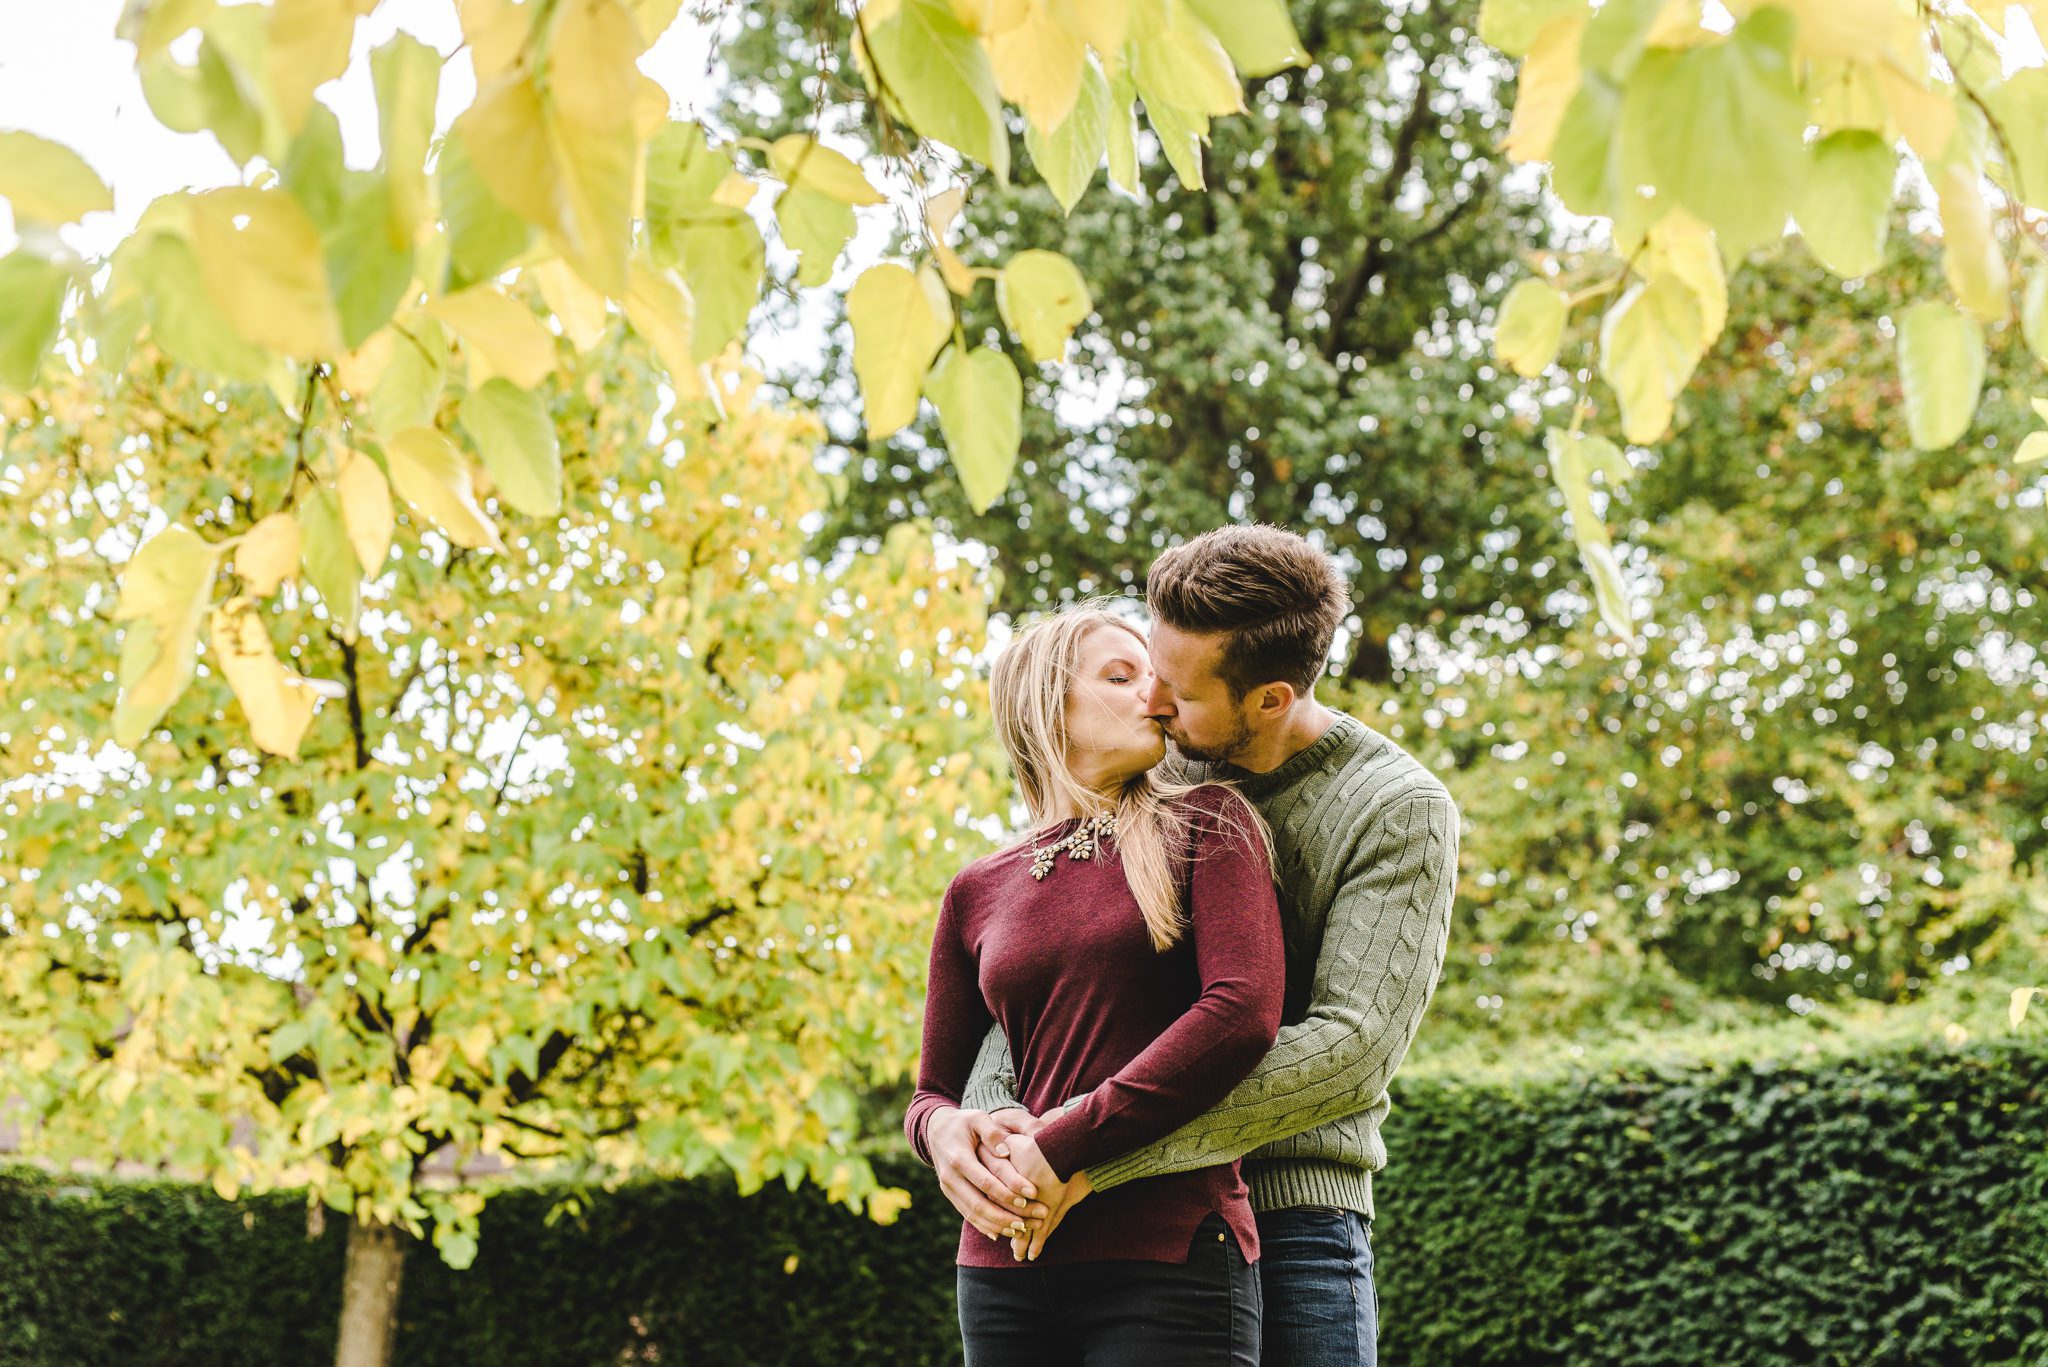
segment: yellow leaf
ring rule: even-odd
[[[558,257],[529,268],[545,301],[561,325],[564,334],[578,351],[587,351],[603,337],[609,322],[606,297],[592,289]]]
[[[457,120],[450,134],[461,139],[471,164],[497,200],[520,217],[532,223],[551,226],[558,222],[562,192],[551,156],[543,97],[532,77],[516,68],[480,90],[474,102]]]
[[[946,285],[956,294],[964,296],[971,292],[976,279],[972,272],[945,240],[947,231],[964,206],[965,187],[957,187],[934,196],[926,202],[924,210],[926,224],[931,238],[939,272]]]
[[[389,363],[397,336],[394,329],[385,326],[367,338],[355,349],[342,355],[335,363],[335,375],[342,388],[358,399],[366,398],[374,388],[385,367]]]
[[[1550,21],[1537,35],[1521,67],[1511,124],[1503,145],[1511,160],[1518,162],[1548,161],[1561,121],[1580,83],[1579,47],[1589,13],[1574,9]]]
[[[640,173],[642,140],[637,127],[641,75],[635,64],[640,49],[634,19],[617,0],[562,0],[548,50],[547,129],[563,206],[554,220],[536,220],[556,232],[577,270],[594,288],[614,297],[625,288],[636,180]],[[522,173],[524,168],[481,168],[489,184],[494,170],[499,178]]]
[[[1517,374],[1527,378],[1542,374],[1555,359],[1569,309],[1560,291],[1538,279],[1526,279],[1517,283],[1504,299],[1496,320],[1494,345],[1497,358]]]
[[[1071,112],[1079,96],[1086,56],[1084,41],[1060,23],[1052,13],[1049,0],[1032,0],[1023,21],[988,38],[987,49],[1001,95],[1015,103],[1041,133],[1051,134]]]
[[[360,565],[373,576],[378,573],[388,556],[394,528],[394,513],[388,484],[383,473],[370,458],[352,450],[343,456],[335,482],[347,537]]]
[[[866,270],[848,293],[846,309],[854,335],[854,368],[862,394],[867,432],[871,440],[881,440],[906,425],[916,416],[919,395],[932,359],[951,331],[952,310],[943,285],[932,272],[915,275],[901,264],[881,263]]]
[[[240,1180],[231,1168],[223,1167],[215,1170],[212,1177],[212,1186],[216,1193],[222,1200],[231,1202],[237,1199],[240,1189]]]
[[[476,387],[496,376],[503,376],[524,389],[536,386],[555,366],[555,339],[531,310],[492,285],[483,284],[429,301],[426,311],[458,332],[469,361],[469,382]]]
[[[1006,324],[1016,333],[1034,362],[1060,360],[1068,338],[1093,307],[1085,281],[1068,257],[1038,248],[1016,253],[1005,266],[997,282],[997,307]]]
[[[1675,398],[1691,375],[1705,349],[1701,303],[1689,286],[1674,273],[1661,272],[1632,287],[1605,316],[1600,337],[1600,371],[1621,402],[1623,432],[1629,441],[1644,444],[1658,440],[1670,426]]]
[[[375,6],[375,0],[275,0],[268,14],[268,72],[272,101],[287,134],[297,135],[313,105],[315,88],[342,75],[349,65],[352,36],[357,17]]]
[[[261,617],[250,599],[237,596],[212,612],[210,642],[215,664],[227,680],[250,723],[252,740],[264,751],[294,758],[321,697],[340,698],[345,691],[340,684],[309,679],[284,666],[278,659]]]
[[[1114,76],[1119,70],[1125,41],[1130,29],[1130,0],[1052,0],[1053,11],[1063,25],[1081,37],[1097,54],[1107,75]]]
[[[415,426],[400,433],[386,445],[385,452],[396,491],[460,547],[506,550],[495,526],[477,504],[470,468],[456,447],[437,429]]]
[[[91,212],[112,210],[114,201],[106,185],[80,156],[67,147],[26,131],[0,131],[0,198],[5,198],[12,208],[18,228],[29,223],[63,224],[73,222]]]
[[[1000,32],[1023,22],[1030,0],[949,0],[949,6],[960,23],[971,31],[984,36]],[[887,16],[871,17],[870,22],[878,23]]]
[[[814,138],[800,134],[790,134],[776,140],[769,154],[771,169],[790,186],[806,188],[848,205],[873,205],[885,203],[884,197],[876,191],[856,165],[842,154],[817,142]]]
[[[637,255],[630,265],[627,289],[622,303],[629,323],[656,350],[680,396],[699,398],[712,393],[703,369],[694,356],[694,306],[687,287],[673,271],[656,267]]]
[[[2021,987],[2012,990],[2009,1006],[2009,1025],[2016,1030],[2026,1017],[2032,997],[2041,989],[2030,987]]]
[[[125,568],[113,620],[131,622],[124,639],[119,676],[121,692],[113,724],[116,743],[131,748],[144,737],[187,686],[192,676],[199,627],[213,583],[219,551],[181,524],[172,524],[138,549]]]
[[[458,0],[459,18],[466,46],[471,55],[479,91],[513,65],[526,38],[536,6],[516,4],[514,0]]]
[[[193,196],[190,205],[193,245],[209,295],[241,336],[256,345],[302,359],[333,355],[343,350],[339,320],[333,303],[318,231],[293,197],[284,192],[229,188]]]
[[[2010,280],[2006,261],[1994,232],[1980,177],[1973,165],[1953,161],[1943,166],[1935,180],[1943,229],[1944,275],[1960,304],[1986,322],[1998,322],[2011,312]]]
[[[1642,265],[1645,276],[1664,271],[1679,277],[1692,292],[1699,306],[1703,333],[1702,350],[1720,335],[1727,317],[1727,291],[1725,271],[1714,234],[1706,224],[1683,209],[1674,205],[1649,229],[1647,250]]]
[[[279,512],[265,517],[243,536],[234,554],[234,570],[250,594],[259,597],[268,596],[296,570],[301,552],[300,526],[291,512]]]
[[[1217,116],[1243,111],[1242,88],[1228,54],[1210,30],[1190,12],[1185,0],[1163,0],[1163,21],[1134,42],[1133,72],[1149,106],[1158,102],[1190,115]]]

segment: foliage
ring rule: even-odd
[[[328,592],[318,558],[348,556],[361,527],[343,490],[345,534],[305,524],[315,594],[293,579],[257,598],[259,531],[291,488],[331,488],[337,463],[380,482],[388,466],[319,437],[328,391],[310,384],[294,421],[258,389],[214,387],[147,347],[116,380],[91,374],[9,401],[0,544],[0,625],[8,643],[0,821],[0,1095],[25,1099],[24,1150],[57,1159],[147,1155],[207,1173],[222,1196],[291,1185],[358,1219],[431,1232],[451,1263],[473,1257],[481,1193],[424,1187],[420,1166],[434,1149],[505,1155],[598,1181],[729,1167],[744,1187],[805,1178],[883,1220],[901,1203],[852,1151],[862,1087],[896,1081],[914,1056],[928,914],[950,869],[982,848],[957,817],[994,808],[994,773],[964,652],[983,632],[983,589],[966,567],[942,568],[916,528],[897,528],[880,554],[825,568],[801,554],[825,492],[810,463],[815,424],[758,404],[751,380],[722,377],[723,419],[677,408],[649,430],[662,372],[647,347],[620,335],[564,365],[566,382],[534,420],[562,466],[560,512],[507,526],[497,553],[454,546],[441,519],[401,508],[382,529],[391,549],[359,591]],[[217,643],[167,717],[129,752],[103,740],[118,686],[105,650],[139,570],[117,603],[106,587],[116,565],[166,523],[235,560],[237,613],[258,654],[334,683],[341,697],[299,719],[313,739],[297,757],[250,743],[251,703]],[[489,518],[512,493],[486,461],[465,505]]]
[[[1909,438],[1921,451],[1951,448],[1970,428],[1984,390],[1987,331],[2023,336],[2048,361],[2048,259],[2041,215],[2048,210],[2048,75],[2040,48],[2006,31],[2017,7],[2035,32],[2048,27],[2048,4],[1978,0],[1734,0],[1710,10],[1698,0],[1485,0],[1480,35],[1522,61],[1507,151],[1516,162],[1545,164],[1550,188],[1568,210],[1597,220],[1600,248],[1568,262],[1539,262],[1544,285],[1511,292],[1496,323],[1496,351],[1521,375],[1541,374],[1555,357],[1559,314],[1608,295],[1593,364],[1617,400],[1620,432],[1633,444],[1657,443],[1671,428],[1676,402],[1721,333],[1727,313],[1727,266],[1779,241],[1792,217],[1821,265],[1845,279],[1865,276],[1882,264],[1896,186],[1939,212],[1945,297],[1902,302],[1891,320]],[[1586,517],[1573,521],[1590,574],[1617,583]],[[1576,434],[1591,411],[1583,398],[1569,425]],[[2016,458],[2037,459],[2039,443]]]
[[[1818,1062],[1777,1056],[1658,1073],[1635,1067],[1484,1082],[1402,1076],[1388,1133],[1392,1163],[1376,1184],[1375,1248],[1386,1357],[1414,1364],[1629,1363],[1889,1363],[2034,1361],[2048,1346],[2048,1280],[2042,1276],[2048,1064],[2038,1049],[1999,1046]],[[959,1224],[924,1170],[900,1153],[879,1166],[917,1195],[905,1218],[884,1229],[834,1210],[813,1190],[738,1198],[724,1182],[640,1183],[574,1201],[571,1213],[550,1220],[561,1189],[507,1191],[484,1213],[485,1248],[467,1275],[425,1266],[406,1280],[398,1362],[556,1362],[957,1363],[951,1265]],[[19,1171],[0,1185],[0,1352],[28,1367],[82,1361],[179,1362],[195,1342],[226,1364],[299,1360],[334,1316],[335,1241],[306,1241],[299,1212],[283,1193],[225,1203],[167,1184],[78,1183],[53,1200],[56,1179]]]
[[[1716,1016],[1722,1001],[1809,1007],[1844,996],[1907,1000],[1960,973],[2001,971],[2024,983],[2048,933],[2048,760],[2040,727],[2048,692],[2040,494],[2010,464],[2027,425],[2003,420],[1968,448],[1928,454],[1910,447],[1888,358],[1863,344],[1869,327],[1913,297],[1938,263],[1919,252],[1851,288],[1818,278],[1795,251],[1734,281],[1729,325],[1682,402],[1683,421],[1603,508],[1631,594],[1655,611],[1627,647],[1493,617],[1404,632],[1394,643],[1409,667],[1397,686],[1336,695],[1446,775],[1467,817],[1459,920],[1431,1030],[1453,1022],[1500,1039],[1595,1025]],[[1555,620],[1584,624],[1594,607],[1583,588],[1557,583],[1547,608]],[[2022,382],[2033,361],[2009,346],[1991,355],[1990,383],[2000,391]]]
[[[170,129],[213,135],[244,174],[242,186],[161,197],[114,253],[106,285],[63,247],[55,228],[112,203],[107,189],[75,152],[29,133],[6,133],[0,182],[23,240],[0,264],[0,387],[32,390],[61,334],[99,369],[117,368],[140,329],[178,361],[223,380],[267,381],[292,420],[309,410],[312,385],[336,378],[325,436],[382,457],[400,494],[461,546],[498,548],[497,528],[470,504],[473,463],[434,421],[433,394],[450,374],[449,335],[466,377],[459,422],[514,510],[544,518],[560,500],[560,476],[532,418],[556,358],[545,316],[582,351],[604,334],[612,307],[654,348],[680,395],[717,399],[703,367],[744,334],[764,277],[765,239],[749,205],[761,185],[780,187],[772,217],[810,287],[826,284],[863,208],[888,204],[859,166],[808,128],[767,141],[712,146],[700,124],[667,119],[668,94],[635,64],[679,16],[681,0],[465,0],[458,8],[477,97],[438,141],[435,108],[447,58],[403,32],[365,57],[376,90],[381,159],[371,172],[344,167],[339,122],[314,91],[349,70],[356,23],[378,0],[281,0],[270,6],[135,0],[121,16],[152,111]],[[1062,0],[868,0],[813,17],[841,28],[856,51],[877,152],[906,160],[911,137],[1008,176],[1007,98],[1084,180],[1105,157],[1126,186],[1136,186],[1135,107],[1140,99],[1179,174],[1200,184],[1196,153],[1213,119],[1242,109],[1239,69],[1262,75],[1302,59],[1284,5],[1155,0],[1079,5]],[[863,353],[874,359],[863,385],[869,433],[878,440],[904,424],[928,389],[978,441],[963,445],[963,473],[983,506],[1009,477],[1022,386],[995,352],[970,360],[952,301],[992,274],[1003,313],[1036,362],[1058,361],[1090,295],[1069,261],[1045,250],[1014,252],[1000,271],[971,272],[935,249],[918,274],[892,262],[870,267],[848,295]],[[133,746],[187,679],[211,580],[204,550],[173,530],[173,542],[144,555],[126,614],[141,623],[123,667],[125,706],[115,736]],[[309,487],[306,508],[289,489],[285,506],[320,544],[326,586],[345,597],[357,573],[337,551],[333,501]],[[282,747],[311,703],[303,684],[253,660],[248,694],[278,695]],[[539,284],[542,310],[504,285],[512,270]],[[949,339],[957,362],[926,383]],[[926,171],[909,168],[921,200]]]
[[[990,545],[1004,570],[1003,609],[1137,584],[1157,550],[1192,531],[1234,520],[1268,520],[1312,530],[1358,569],[1350,667],[1357,677],[1385,681],[1393,671],[1386,644],[1400,626],[1507,609],[1541,613],[1541,600],[1511,560],[1532,563],[1560,544],[1556,518],[1505,423],[1507,390],[1474,344],[1486,310],[1525,240],[1546,236],[1536,193],[1504,183],[1509,168],[1495,149],[1505,119],[1491,92],[1501,63],[1474,35],[1476,5],[1320,0],[1292,5],[1310,63],[1251,84],[1245,115],[1217,124],[1202,156],[1204,193],[1172,180],[1146,184],[1140,197],[1088,196],[1068,211],[1057,162],[1033,154],[1007,189],[984,177],[972,185],[965,211],[974,232],[960,253],[976,267],[1037,243],[1057,246],[1097,288],[1066,371],[1041,376],[1029,367],[1019,475],[995,506],[979,514],[949,477],[932,427],[885,451],[838,424],[850,492],[823,538],[874,538],[901,519],[930,516],[957,535]],[[787,4],[726,50],[735,80],[720,117],[751,136],[775,137],[837,88],[813,80],[809,5]],[[777,376],[829,415],[851,395],[844,351],[820,370],[805,356]],[[965,336],[1015,351],[998,312],[981,296],[963,305]]]

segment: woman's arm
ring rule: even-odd
[[[905,1114],[904,1131],[913,1151],[928,1167],[933,1163],[925,1133],[931,1113],[943,1107],[957,1107],[984,1035],[994,1022],[980,991],[976,964],[965,945],[952,890],[950,886],[942,903],[930,959],[917,1088]]]
[[[1244,1078],[1271,1047],[1280,1023],[1284,991],[1284,957],[1277,899],[1268,857],[1251,823],[1256,819],[1236,793],[1222,790],[1215,801],[1204,801],[1195,815],[1195,853],[1186,912],[1202,992],[1186,1012],[1131,1061],[1074,1107],[1038,1129],[1035,1144],[1057,1175],[1066,1175],[1160,1138],[1210,1108]],[[1215,808],[1226,801],[1240,811],[1234,822],[1220,817]],[[971,1048],[961,1074],[973,1063]]]

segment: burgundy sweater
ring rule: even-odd
[[[1112,840],[1085,862],[1061,853],[1044,881],[1031,878],[1032,850],[1070,834],[1074,821],[975,862],[953,879],[942,903],[931,959],[918,1088],[905,1117],[905,1131],[920,1160],[931,1163],[925,1130],[933,1110],[958,1104],[990,1021],[1000,1022],[1013,1051],[1022,1103],[1036,1115],[1086,1093],[1084,1102],[1046,1125],[1036,1137],[1049,1165],[1062,1177],[1160,1139],[1220,1101],[1272,1047],[1285,995],[1283,949],[1275,888],[1266,855],[1242,805],[1235,833],[1218,823],[1224,804],[1243,804],[1233,791],[1210,785],[1186,797],[1194,812],[1181,886],[1187,929],[1166,953],[1155,952]],[[1185,1263],[1196,1226],[1210,1211],[1222,1213],[1249,1261],[1258,1258],[1257,1234],[1237,1162],[1133,1181],[1087,1197],[1065,1216],[1035,1265],[1126,1259]],[[990,1241],[963,1221],[958,1263],[978,1267],[1017,1267],[1007,1241]]]

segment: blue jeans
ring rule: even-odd
[[[1263,1294],[1262,1367],[1375,1367],[1378,1311],[1368,1217],[1332,1207],[1302,1207],[1259,1213],[1256,1217],[1261,1247],[1259,1270]]]

